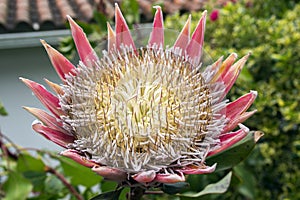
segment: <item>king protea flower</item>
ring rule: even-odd
[[[243,57],[236,62],[237,56],[234,52],[225,61],[221,58],[209,66],[202,66],[203,45],[206,16],[206,10],[190,38],[190,30],[191,16],[187,21],[174,44],[169,47],[164,48],[164,38],[163,15],[160,7],[156,6],[156,12],[148,44],[137,49],[124,18],[117,4],[115,10],[115,30],[108,23],[108,47],[100,59],[89,43],[84,31],[68,16],[73,38],[81,61],[76,67],[61,54],[44,41],[41,41],[44,46],[55,69],[62,80],[62,85],[45,80],[55,94],[50,93],[41,85],[28,79],[20,78],[50,112],[50,114],[40,109],[26,107],[24,108],[40,120],[32,124],[34,130],[53,142],[65,148],[61,155],[68,157],[92,170],[107,179],[113,180],[126,184],[135,184],[147,186],[162,183],[172,183],[185,181],[185,175],[210,173],[215,170],[217,163],[208,167],[205,162],[206,158],[227,149],[242,139],[249,133],[249,129],[241,124],[256,111],[246,112],[257,96],[257,92],[252,91],[232,102],[225,99],[226,95],[236,80],[249,55]],[[239,129],[232,132],[238,125]]]

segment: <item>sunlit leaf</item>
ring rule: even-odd
[[[262,136],[260,132],[255,131],[257,132],[251,131],[245,138],[226,150],[207,158],[206,161],[208,165],[212,165],[217,162],[217,166],[216,171],[219,171],[229,169],[233,167],[239,163],[247,157],[250,153],[254,147],[258,139]]]
[[[5,196],[3,200],[17,200],[15,199],[21,200],[25,200],[28,195],[31,191],[33,187],[31,183],[20,174],[16,172],[12,171],[10,171],[8,176],[8,180],[4,183],[3,188],[3,189],[5,192]]]
[[[21,172],[32,171],[40,172],[44,172],[45,170],[45,165],[42,160],[41,158],[37,157],[33,157],[32,155],[25,153],[21,154],[20,155],[18,158],[17,165],[17,170]]]
[[[207,185],[203,190],[197,193],[195,192],[186,192],[182,194],[178,194],[179,196],[195,198],[208,194],[220,194],[226,192],[230,184],[231,180],[232,172],[229,172],[226,176],[219,181],[215,183]]]

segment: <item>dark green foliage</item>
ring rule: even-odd
[[[91,200],[118,200],[121,193],[123,189],[123,188],[116,190],[100,194],[92,198]]]
[[[207,20],[205,44],[205,50],[215,60],[222,55],[226,56],[232,52],[236,52],[240,57],[251,51],[251,55],[237,82],[228,96],[233,99],[247,92],[251,89],[257,90],[259,95],[253,106],[259,111],[245,123],[253,130],[262,130],[265,134],[262,143],[258,145],[251,157],[242,165],[235,169],[237,175],[241,181],[232,187],[231,199],[242,199],[246,197],[250,199],[275,199],[280,198],[299,199],[300,177],[300,137],[299,133],[300,127],[300,45],[300,6],[299,1],[268,1],[247,1],[234,4],[228,4],[224,7],[219,9],[219,18],[213,22]],[[179,31],[188,15],[178,16],[168,17],[166,24],[169,28],[176,27]],[[193,13],[193,28],[196,24],[196,20],[200,18],[201,13]],[[251,180],[252,186],[247,183]]]

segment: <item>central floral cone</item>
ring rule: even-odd
[[[51,114],[36,108],[24,108],[39,119],[32,124],[34,130],[67,150],[60,153],[91,169],[100,175],[108,179],[129,184],[136,183],[146,186],[150,186],[157,183],[173,183],[185,181],[185,174],[199,174],[210,173],[214,171],[217,163],[211,166],[205,166],[205,159],[230,147],[242,139],[249,133],[249,129],[241,123],[254,114],[256,110],[247,112],[257,95],[254,90],[232,102],[225,99],[226,95],[236,80],[249,55],[243,57],[236,62],[237,55],[233,53],[225,61],[221,58],[211,65],[203,66],[203,47],[206,16],[206,10],[190,38],[190,30],[191,17],[189,17],[181,32],[172,46],[164,48],[164,38],[163,15],[160,7],[156,6],[156,12],[148,44],[140,48],[136,47],[120,9],[116,3],[115,12],[115,30],[108,23],[108,47],[101,58],[97,56],[81,28],[68,16],[72,34],[81,61],[76,67],[61,54],[45,42],[41,41],[45,48],[54,67],[63,83],[59,85],[47,80],[47,84],[53,89],[55,95],[46,90],[42,85],[27,79],[20,78],[34,93],[39,100],[47,107]],[[231,132],[238,126],[238,130]]]

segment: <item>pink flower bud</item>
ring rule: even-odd
[[[212,11],[210,15],[210,20],[212,21],[216,21],[219,17],[219,10],[216,9]]]

